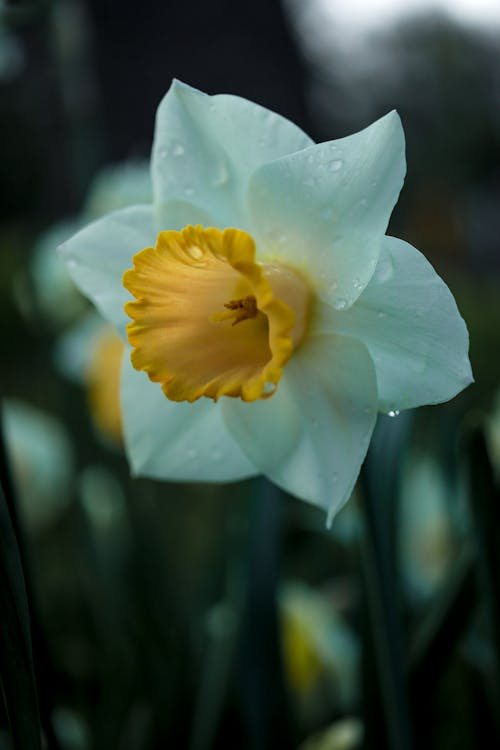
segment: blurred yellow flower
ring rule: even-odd
[[[304,711],[315,710],[325,698],[330,706],[335,701],[341,709],[352,703],[357,691],[358,644],[355,636],[337,610],[333,601],[324,594],[304,584],[291,582],[282,587],[280,594],[281,631],[284,668],[290,687]]]
[[[282,638],[285,667],[289,682],[293,690],[299,693],[308,693],[316,684],[324,669],[324,665],[322,661],[312,634],[301,620],[290,612],[283,617],[282,626]]]
[[[105,326],[89,353],[90,358],[86,373],[86,379],[89,407],[93,421],[101,433],[112,442],[122,444],[122,419],[120,401],[120,374],[124,348],[123,341],[111,327]]]

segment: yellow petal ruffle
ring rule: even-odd
[[[137,299],[126,304],[125,310],[132,319],[127,328],[128,338],[134,349],[130,358],[135,368],[146,371],[152,381],[161,383],[166,396],[173,401],[194,401],[204,395],[216,400],[223,395],[242,398],[246,402],[272,395],[296,342],[295,313],[291,306],[276,297],[264,267],[255,262],[255,243],[249,234],[241,230],[186,226],[182,231],[164,231],[159,234],[155,248],[146,248],[134,256],[134,268],[124,273],[123,284]]]

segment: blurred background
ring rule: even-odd
[[[0,1],[0,288],[2,414],[0,549],[0,673],[4,700],[0,712],[0,748],[37,749],[39,716],[46,748],[66,750],[126,750],[238,748],[316,750],[474,748],[480,735],[500,747],[500,586],[498,477],[500,470],[500,4],[492,1],[312,0],[188,1],[39,0],[11,3]],[[352,134],[395,107],[400,112],[407,138],[408,177],[388,231],[420,248],[447,282],[469,327],[475,384],[450,403],[380,420],[355,494],[327,532],[323,513],[277,491],[263,480],[223,486],[181,485],[130,479],[122,448],[117,378],[123,346],[71,284],[54,252],[58,244],[87,222],[115,208],[150,200],[148,164],[156,108],[174,76],[209,93],[232,93],[248,97],[294,120],[318,141]]]

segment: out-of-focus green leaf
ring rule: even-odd
[[[397,419],[380,418],[362,473],[362,505],[365,527],[362,543],[362,554],[365,590],[369,623],[365,648],[375,656],[366,663],[370,666],[369,674],[365,674],[365,700],[367,711],[366,734],[366,747],[378,747],[385,730],[380,726],[382,718],[369,710],[371,696],[366,690],[380,692],[386,729],[385,744],[393,750],[410,750],[414,745],[404,667],[403,645],[399,612],[399,590],[396,559],[395,532],[397,525],[397,501],[402,452],[406,443],[411,416],[405,413]]]
[[[499,540],[500,518],[500,490],[495,483],[493,471],[489,457],[483,427],[478,425],[470,431],[468,443],[468,465],[470,486],[469,491],[470,505],[475,533],[475,544],[477,552],[477,566],[479,577],[478,581],[487,616],[493,656],[487,677],[493,714],[496,718],[497,737],[500,741],[500,551]]]
[[[0,485],[0,676],[1,685],[7,713],[11,728],[14,750],[41,750],[41,739],[37,700],[32,657],[28,607],[23,574],[17,543],[3,489]]]
[[[243,717],[250,750],[262,750],[279,747],[285,750],[294,746],[284,680],[279,635],[276,595],[281,551],[280,529],[282,521],[283,495],[276,487],[263,479],[255,485],[250,522],[250,546],[248,558],[246,599],[243,608],[239,660],[239,675]]]
[[[411,691],[417,705],[420,695],[428,693],[429,686],[443,671],[457,646],[457,642],[464,633],[475,610],[476,593],[474,561],[471,549],[465,548],[441,593],[414,635],[409,654],[409,664]]]

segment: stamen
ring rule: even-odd
[[[233,326],[246,320],[257,317],[258,313],[257,302],[255,296],[249,295],[239,299],[231,300],[223,305],[229,312],[217,313],[211,316],[211,320],[214,322],[220,322],[234,318],[232,325]]]
[[[234,312],[231,314],[235,315],[235,319],[232,324],[233,326],[243,321],[244,320],[253,318],[257,316],[257,309],[256,298],[252,295],[250,295],[238,300],[231,300],[227,303],[223,304],[227,309]]]

